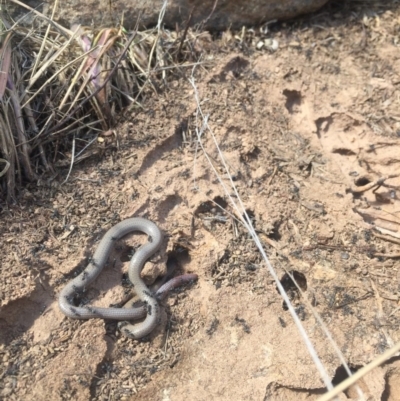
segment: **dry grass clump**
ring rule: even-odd
[[[139,105],[145,94],[157,92],[165,87],[169,78],[183,73],[186,67],[192,67],[199,59],[209,38],[206,33],[198,34],[188,29],[178,32],[161,29],[162,13],[159,26],[152,30],[127,32],[123,27],[98,29],[94,31],[85,27],[77,26],[67,29],[32,9],[37,17],[31,27],[27,27],[0,14],[1,41],[0,56],[0,103],[0,196],[10,201],[14,200],[17,188],[25,181],[34,181],[45,171],[52,171],[56,162],[67,164],[81,160],[92,154],[89,148],[96,143],[99,135],[113,127],[117,113],[128,106]]]

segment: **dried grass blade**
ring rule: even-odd
[[[54,132],[58,129],[64,124],[71,119],[77,110],[81,108],[94,96],[103,88],[101,86],[93,93],[87,98],[81,101],[79,105],[78,105],[70,112],[61,119],[50,131],[50,134]],[[130,38],[129,38],[124,46],[122,51],[115,62],[114,66],[108,75],[108,80],[110,79],[117,69],[122,59],[124,58],[129,47],[135,38],[137,33],[138,25],[138,21]],[[101,85],[104,86],[107,82],[107,80]]]
[[[99,103],[97,95],[94,95],[90,100],[90,102],[94,111],[95,111],[98,117],[102,124],[102,129],[105,130],[109,129],[109,125],[109,123],[108,125],[109,120],[107,115],[106,119],[103,113],[102,105],[100,104]]]
[[[91,76],[96,83],[96,79],[100,74],[100,70],[96,68],[96,67],[104,53],[108,51],[112,47],[116,40],[120,38],[120,35],[117,33],[109,39],[110,34],[117,31],[114,29],[103,29],[96,38],[93,43],[94,47],[94,51],[90,55],[83,70],[85,73],[88,69]]]
[[[7,86],[9,90],[11,101],[13,106],[15,119],[16,129],[18,140],[18,145],[21,149],[21,160],[26,174],[28,179],[32,181],[35,176],[30,163],[29,153],[29,148],[25,134],[25,130],[23,117],[22,110],[17,92],[10,76],[7,82]]]
[[[154,43],[152,49],[151,49],[148,61],[148,72],[150,75],[151,65],[151,61],[153,57],[154,51],[155,51],[160,38],[162,33],[162,24],[166,10],[168,2],[169,1],[165,0],[160,11],[158,18],[157,27],[156,26],[157,32],[157,34],[154,40]]]
[[[101,106],[103,106],[108,119],[111,119],[111,114],[108,108],[106,93],[106,89],[103,84],[107,77],[100,81],[97,81],[97,77],[101,78],[101,71],[99,64],[101,58],[113,45],[120,36],[116,35],[108,39],[104,46],[103,41],[99,39],[99,44],[93,49],[96,55],[95,57],[91,54],[82,69],[79,69],[79,76],[77,73],[74,79],[74,83],[76,83],[80,77],[90,65],[90,68],[86,75],[82,84],[71,104],[67,112],[68,114],[76,103],[89,84],[93,86],[94,91],[88,90],[93,93],[97,91],[96,96]],[[98,117],[104,120],[102,113],[98,114],[100,110],[97,106]],[[111,30],[105,30],[106,38]],[[100,39],[103,38],[101,34]]]
[[[47,17],[46,16],[35,9],[22,2],[18,0],[10,0],[14,3],[22,7],[27,9],[31,12],[37,15],[42,18],[54,27],[67,38],[68,38],[72,35],[72,31],[66,28]]]
[[[77,83],[78,81],[83,75],[86,68],[88,58],[91,58],[90,53],[97,49],[96,48],[96,47],[92,49],[89,49],[86,53],[81,56],[80,57],[80,58],[84,57],[80,66],[77,70],[74,76],[71,80],[71,82],[60,104],[59,108],[62,109],[67,101],[74,87]],[[78,94],[72,102],[67,112],[68,113],[69,111],[74,105],[82,92],[82,91],[78,92]],[[78,58],[74,60],[78,62]]]
[[[101,46],[100,50],[92,67],[88,74],[92,78],[91,83],[95,91],[107,80],[107,72],[102,73],[100,63],[101,58],[103,57],[120,37],[118,33],[110,37],[110,35],[116,31],[113,29],[105,29],[99,37],[99,41],[98,45]],[[111,121],[111,112],[107,100],[107,88],[104,84],[103,87],[96,95],[96,97],[101,107],[104,111],[108,120]]]
[[[0,50],[0,101],[2,100],[6,89],[7,83],[7,77],[8,79],[11,63],[11,39],[13,33],[9,32],[6,37]]]
[[[0,177],[4,176],[7,172],[10,167],[10,162],[5,159],[1,158],[0,159],[0,163],[5,163],[5,167],[0,172]]]
[[[144,55],[140,54],[140,50],[138,50],[134,47],[138,45],[136,45],[132,46],[133,49],[130,48],[128,54],[130,62],[139,70],[142,76],[147,77],[148,77],[148,74],[147,74],[137,58],[137,54],[143,63],[146,62],[143,60],[143,56]],[[151,80],[149,80],[151,86],[154,91],[156,91],[156,90]],[[138,84],[140,94],[143,89],[144,85],[143,86],[143,87]]]
[[[74,64],[79,61],[89,53],[90,52],[88,52],[76,58],[62,67],[62,68],[55,73],[49,78],[46,81],[26,102],[22,105],[22,108],[26,107],[35,97],[41,93],[43,89],[53,81],[58,75],[66,70],[67,70]],[[26,89],[24,94],[23,92],[23,96],[25,96],[28,89]]]
[[[59,130],[51,133],[47,139],[43,141],[43,145],[52,142],[56,137],[60,137],[63,135],[68,135],[65,133],[72,132],[74,131],[72,130],[77,128],[75,128],[78,124],[82,123],[83,124],[86,118],[87,119],[91,115],[87,114],[75,120],[67,126],[66,126]],[[99,124],[99,121],[94,120],[96,121],[91,121],[91,125],[95,127],[98,122]]]
[[[81,45],[87,56],[85,58],[82,62],[71,81],[71,83],[66,92],[62,100],[60,105],[60,109],[64,106],[74,87],[78,81],[85,73],[94,63],[97,57],[92,55],[93,53],[97,55],[98,46],[91,48],[92,42],[90,38],[86,35],[79,25],[76,30],[79,33],[81,41]],[[83,92],[87,83],[88,79],[89,78],[85,79],[77,93],[71,103],[67,113],[73,108],[80,96]]]
[[[106,28],[102,30],[101,30],[95,39],[93,43],[101,48],[103,46],[109,41],[111,35],[113,35],[112,37],[118,38],[121,36],[118,31],[114,28]]]
[[[33,66],[31,75],[34,75],[37,67],[37,63],[40,59],[41,61],[41,56],[44,50],[45,44],[49,35],[50,29],[50,23],[47,27],[46,31],[41,44],[38,54],[36,57],[34,66]],[[58,4],[58,0],[56,0],[52,11],[51,20],[53,21],[56,9]]]
[[[51,58],[42,64],[42,65],[36,73],[32,75],[29,81],[27,89],[28,91],[32,86],[39,78],[41,76],[44,74],[45,70],[49,69],[50,65],[63,53],[65,49],[69,47],[70,43],[77,37],[77,31],[75,31],[67,41],[55,52]]]
[[[14,139],[10,122],[8,118],[9,113],[8,108],[9,103],[3,103],[3,109],[4,117],[0,112],[0,131],[3,135],[0,135],[1,145],[3,156],[7,157],[7,158],[11,165],[6,174],[7,188],[7,199],[10,201],[15,198],[15,189],[16,185],[15,180],[15,171],[16,169],[19,181],[21,183],[21,171],[18,157],[16,157],[17,153],[15,145]]]

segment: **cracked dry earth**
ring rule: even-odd
[[[284,400],[314,400],[326,390],[254,242],[233,216],[231,206],[196,139],[196,105],[193,89],[186,78],[172,82],[168,91],[145,102],[143,111],[127,112],[115,135],[104,137],[104,155],[75,166],[68,182],[62,185],[66,171],[23,190],[19,205],[3,205],[1,216],[2,267],[0,329],[1,399],[12,400]],[[227,33],[220,39],[218,53],[211,52],[213,66],[194,75],[202,106],[222,151],[242,201],[271,260],[331,378],[338,384],[345,376],[341,364],[308,306],[311,302],[324,321],[353,370],[359,369],[400,339],[400,260],[400,208],[399,193],[400,141],[399,86],[400,82],[399,11],[393,8],[375,16],[338,11],[328,19],[324,14],[274,28],[269,34],[281,44],[275,53],[249,47],[239,50]],[[123,218],[142,215],[157,223],[166,236],[160,252],[147,263],[143,273],[148,284],[164,273],[167,259],[178,265],[176,274],[187,272],[199,274],[198,282],[173,293],[162,303],[163,319],[151,337],[139,342],[121,336],[113,322],[99,320],[77,321],[64,317],[57,307],[57,296],[64,284],[84,268],[104,232]],[[104,271],[80,301],[105,306],[121,302],[131,290],[124,279],[131,252],[147,239],[137,233],[119,241]],[[400,400],[400,360],[397,355],[359,382],[368,400]],[[223,182],[229,183],[209,132],[203,134],[203,144]],[[292,271],[304,294],[299,294],[286,272]],[[339,396],[341,400],[356,399],[354,388]],[[382,185],[362,189],[380,178]]]

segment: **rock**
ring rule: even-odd
[[[235,29],[240,28],[244,25],[255,26],[276,19],[285,19],[312,12],[324,5],[329,0],[239,0],[235,1],[221,0],[192,0],[188,1],[176,0],[170,0],[164,18],[165,27],[175,28],[177,24],[181,29],[185,27],[190,15],[192,15],[190,26],[202,23],[204,28],[210,30],[224,30],[230,27]],[[134,27],[139,13],[142,12],[141,21],[143,26],[154,26],[157,22],[159,12],[163,4],[163,0],[138,0],[134,1],[122,0],[63,0],[56,13],[55,20],[68,27],[74,23],[97,27],[117,24],[122,17],[124,28],[130,29]],[[49,17],[51,14],[54,0],[31,0],[26,3]],[[9,2],[9,11],[15,17],[20,16],[22,8],[17,9],[14,3]],[[28,18],[32,19],[32,14]],[[26,22],[30,23],[27,18]]]
[[[325,281],[329,281],[333,279],[337,276],[337,272],[331,268],[325,265],[319,264],[318,264],[314,266],[313,271],[313,278],[317,280]]]

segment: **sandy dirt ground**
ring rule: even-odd
[[[1,205],[0,362],[0,398],[6,400],[259,400],[314,400],[325,392],[324,385],[267,268],[247,231],[233,216],[235,212],[196,138],[196,127],[201,127],[189,73],[170,83],[168,92],[146,98],[143,110],[127,110],[114,133],[99,140],[97,155],[75,166],[66,184],[67,167],[22,190],[18,205]],[[333,6],[296,22],[272,24],[268,33],[248,32],[243,36],[226,33],[204,44],[206,66],[196,68],[194,75],[201,106],[223,154],[237,190],[270,259],[330,377],[336,385],[345,377],[343,366],[308,305],[319,313],[351,368],[355,371],[400,340],[400,111],[400,9],[389,1],[385,7],[342,9]],[[123,218],[142,215],[158,223],[166,238],[160,251],[145,267],[144,276],[148,284],[164,273],[167,259],[176,263],[178,272],[198,273],[199,281],[175,292],[162,302],[162,322],[150,337],[138,342],[120,334],[115,322],[99,320],[78,321],[67,318],[58,310],[57,297],[66,282],[83,270],[105,231]],[[148,239],[136,233],[120,241],[103,273],[79,301],[104,306],[118,303],[131,291],[124,278],[132,250]],[[396,356],[359,382],[367,400],[400,401],[400,357]],[[223,183],[229,183],[210,132],[203,133],[202,143]],[[349,389],[340,400],[356,399],[355,389]],[[286,274],[292,271],[302,290],[302,295]],[[228,193],[239,200],[229,187]]]

